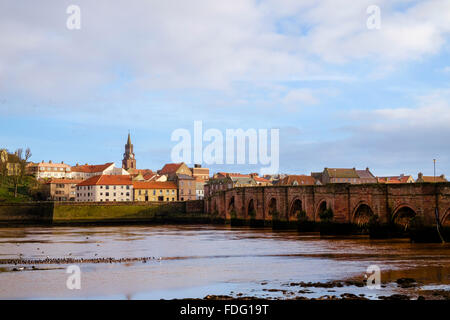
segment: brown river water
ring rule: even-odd
[[[327,295],[339,297],[346,292],[371,299],[398,294],[408,295],[412,299],[422,296],[433,298],[432,290],[450,291],[450,244],[414,244],[405,239],[371,240],[366,237],[322,237],[318,234],[308,234],[291,231],[277,231],[239,227],[203,225],[177,226],[176,225],[156,226],[47,227],[0,228],[0,299],[159,299],[202,298],[208,295],[226,295],[234,297],[253,297],[273,299],[289,299],[297,297],[316,298]],[[368,265],[377,265],[381,271],[381,288],[376,289],[348,284],[338,287],[299,286],[298,282],[363,281]],[[81,272],[81,289],[67,289],[66,282],[69,276],[65,269],[72,264],[79,265]],[[408,288],[401,288],[395,281],[400,278],[414,278],[415,284]],[[114,263],[95,260],[100,258],[115,258]],[[85,261],[63,261],[64,258],[89,260]],[[42,263],[46,258],[59,260]],[[150,257],[145,261],[139,258]]]

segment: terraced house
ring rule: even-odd
[[[71,168],[71,174],[67,176],[74,179],[82,179],[82,180],[90,178],[94,176],[103,175],[130,175],[127,171],[122,168],[116,168],[114,162],[107,163],[98,165],[87,165],[89,164],[81,165],[77,164]]]
[[[134,201],[165,201],[163,202],[177,201],[177,184],[173,182],[169,181],[165,182],[149,181],[150,182],[142,181],[133,181]]]
[[[321,182],[321,184],[336,183],[348,183],[352,184],[373,183],[378,183],[376,178],[370,171],[368,167],[364,170],[357,170],[354,168],[324,168],[323,172],[312,172],[311,175],[313,178]]]
[[[98,175],[90,178],[78,184],[76,192],[76,202],[103,202],[126,201],[133,201],[133,184],[130,175]]]
[[[76,201],[77,185],[83,181],[82,180],[70,179],[58,179],[52,178],[43,185],[43,191],[45,195],[46,200],[57,201]]]
[[[53,163],[52,161],[46,162],[43,161],[39,163],[29,163],[26,168],[27,174],[34,175],[37,179],[60,178],[62,179],[67,178],[72,178],[71,173],[71,167],[63,162],[59,163]]]

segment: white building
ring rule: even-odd
[[[131,176],[127,175],[97,175],[86,180],[77,185],[76,196],[76,202],[96,202],[133,201],[133,186]]]
[[[116,168],[114,162],[109,163],[98,165],[78,165],[71,167],[71,173],[70,178],[75,179],[79,179],[84,180],[90,178],[94,176],[103,175],[130,175],[127,171],[121,168]]]
[[[196,198],[197,200],[201,200],[204,199],[204,187],[206,182],[203,180],[198,179],[195,183],[196,187]]]
[[[59,163],[53,163],[52,161],[46,162],[43,161],[39,163],[29,163],[26,168],[27,173],[34,175],[37,179],[58,178],[62,179],[67,178],[71,178],[71,167],[63,162]]]

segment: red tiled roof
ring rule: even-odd
[[[354,168],[350,169],[344,168],[325,168],[325,171],[327,171],[330,178],[359,178],[359,177],[355,169]]]
[[[149,180],[154,178],[158,176],[157,174],[153,173],[147,173],[143,175],[143,177],[145,180]]]
[[[82,182],[84,180],[78,179],[62,179],[52,178],[45,183],[48,184],[78,184]]]
[[[101,172],[108,168],[109,167],[115,163],[105,163],[107,164],[97,165],[84,165],[76,166],[72,167],[72,172],[77,172],[92,173]]]
[[[407,183],[409,178],[412,176],[406,175],[404,176],[396,176],[382,177],[378,177],[378,183],[390,183],[394,184],[399,183]]]
[[[423,176],[420,178],[424,181],[422,182],[446,182],[448,181],[444,178],[440,176],[435,176],[437,177],[431,176]]]
[[[159,174],[163,175],[166,174],[175,173],[180,167],[183,163],[170,163],[170,164],[163,165],[165,166],[159,171]]]
[[[98,175],[85,180],[79,184],[77,185],[80,186],[105,185],[132,185],[132,183],[131,176],[127,175]]]
[[[152,181],[148,182],[142,181],[134,181],[133,184],[134,189],[177,189],[177,185],[175,183],[171,182],[160,182]]]
[[[272,183],[270,181],[264,178],[258,176],[254,176],[253,179],[256,181],[268,183]]]
[[[218,172],[217,175],[221,175],[225,177],[228,175],[230,177],[244,177],[249,178],[250,176],[250,174],[233,173],[222,172]]]
[[[294,185],[292,184],[296,181],[298,184],[299,185],[313,185],[315,184],[315,180],[312,176],[302,175],[290,175],[286,177],[282,179],[281,179],[278,185]]]
[[[69,165],[62,163],[51,163],[41,162],[39,163],[34,163],[30,164],[30,166],[47,167],[61,167],[66,168],[70,167]],[[11,155],[8,156],[11,157]]]

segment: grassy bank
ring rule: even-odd
[[[14,190],[15,188],[13,178],[8,176],[0,176],[0,202],[10,202],[15,203],[26,202],[31,201],[35,199],[35,195],[39,185],[37,181],[33,177],[25,176],[19,184],[17,190],[17,197],[14,197]]]

